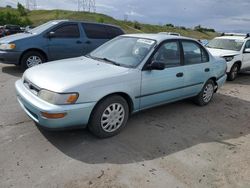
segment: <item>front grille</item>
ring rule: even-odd
[[[36,86],[32,83],[29,81],[25,79],[24,79],[23,83],[25,87],[33,93],[33,94],[38,95],[38,94],[40,90],[40,88]]]

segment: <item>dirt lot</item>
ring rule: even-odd
[[[14,66],[0,65],[0,179],[0,187],[16,187],[20,188],[37,187],[51,188],[64,187],[69,188],[92,187],[166,187],[174,188],[197,187],[250,188],[250,74],[242,74],[235,82],[227,83],[220,91],[209,106],[203,107],[198,107],[188,100],[175,103],[156,108],[134,115],[130,120],[126,129],[118,136],[104,140],[100,140],[94,137],[87,131],[81,130],[58,132],[47,132],[36,127],[20,108],[15,98],[14,83],[23,74]]]

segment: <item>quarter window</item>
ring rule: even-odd
[[[208,53],[199,45],[194,42],[188,41],[184,41],[182,42],[184,54],[184,61],[185,65],[197,64],[204,63],[209,61]]]
[[[55,32],[54,37],[59,38],[79,38],[80,36],[80,34],[79,29],[77,24],[71,24],[69,25],[65,25],[60,27],[56,29],[55,28],[54,34]]]
[[[159,48],[153,57],[153,61],[157,62],[164,63],[166,68],[169,67],[174,67],[179,66],[181,65],[180,60],[180,50],[179,43],[177,42],[166,42]]]
[[[118,28],[109,26],[106,26],[106,27],[108,34],[108,38],[111,39],[123,34],[124,34],[122,30]]]

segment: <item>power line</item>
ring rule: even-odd
[[[37,8],[37,1],[35,0],[26,0],[26,9],[31,10],[36,10]]]
[[[92,12],[96,12],[96,5],[95,0],[78,0],[78,11],[83,11]]]

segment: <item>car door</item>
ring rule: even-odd
[[[160,62],[165,64],[165,70],[143,70],[142,72],[141,91],[141,95],[139,96],[140,100],[140,105],[141,109],[147,108],[156,105],[176,100],[182,98],[184,95],[183,91],[184,83],[184,72],[181,59],[180,43],[176,40],[168,41],[163,43],[155,52],[149,62]]]
[[[245,69],[250,70],[250,53],[245,51],[246,49],[250,49],[250,40],[248,40],[245,45],[243,53],[243,59],[242,68]]]
[[[65,23],[51,30],[48,37],[48,48],[50,60],[55,60],[76,57],[83,55],[83,42],[80,36],[80,32],[79,28],[78,23]]]
[[[184,57],[185,78],[184,80],[186,85],[185,90],[184,92],[189,96],[193,96],[198,94],[201,90],[205,82],[209,79],[210,75],[211,68],[211,64],[209,61],[209,56],[207,52],[198,42],[189,40],[182,40],[182,46]]]
[[[82,27],[85,33],[84,39],[84,53],[86,54],[92,51],[103,44],[109,40],[108,37],[108,33],[106,29],[105,25],[101,24],[89,23],[82,23]]]

